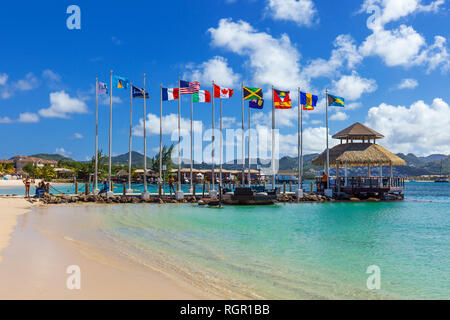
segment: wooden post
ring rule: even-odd
[[[292,181],[290,181],[289,184],[289,192],[292,192]]]
[[[126,193],[126,183],[123,183],[123,194],[125,197]]]
[[[196,184],[194,181],[193,186],[193,195],[195,198],[196,194]]]
[[[203,186],[202,193],[202,197],[205,197],[205,180],[203,180]]]
[[[49,193],[50,187],[50,183],[47,183],[46,186],[46,193]]]
[[[84,191],[85,195],[88,195],[89,193],[89,189],[87,188],[89,188],[87,183],[85,183],[85,193]]]
[[[283,194],[286,194],[286,182],[283,182]]]
[[[310,190],[312,194],[313,192],[313,181],[310,185]]]
[[[340,175],[339,173],[340,169],[340,165],[339,161],[336,161],[336,178],[337,188],[337,192],[340,192]]]
[[[78,192],[78,182],[75,182],[75,193],[77,196]]]

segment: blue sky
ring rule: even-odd
[[[380,143],[394,151],[422,155],[434,153],[450,154],[450,130],[449,85],[450,57],[448,41],[450,34],[449,5],[445,0],[354,0],[350,1],[306,0],[212,1],[131,1],[76,1],[4,3],[0,12],[0,33],[3,49],[0,53],[0,129],[1,141],[0,158],[8,158],[16,154],[61,153],[80,160],[85,160],[93,155],[94,139],[95,78],[109,82],[109,69],[142,87],[142,72],[147,74],[146,87],[150,94],[147,107],[149,122],[148,152],[153,155],[159,143],[159,84],[175,86],[179,75],[186,80],[200,80],[203,89],[210,90],[212,80],[236,90],[235,97],[224,102],[224,117],[229,128],[239,128],[241,119],[240,83],[263,88],[266,98],[270,99],[270,86],[274,85],[280,90],[294,90],[299,86],[311,93],[319,95],[320,107],[305,115],[305,152],[319,152],[325,147],[324,89],[346,98],[346,109],[330,110],[330,134],[359,120],[386,135],[386,139]],[[129,91],[114,91],[113,120],[113,154],[128,152]],[[280,154],[295,155],[297,139],[296,109],[276,112],[277,126],[280,131]],[[107,151],[108,107],[100,96],[99,116],[100,148]],[[142,117],[142,100],[134,100],[134,150],[143,151],[139,122]],[[177,102],[168,102],[163,105],[165,133],[176,127]],[[81,8],[81,30],[68,30],[66,9],[73,3]],[[211,127],[211,105],[195,104],[194,119],[203,122],[203,130]],[[263,111],[253,111],[252,124],[260,129],[270,126],[270,101]],[[191,114],[188,97],[182,99],[182,117],[187,120]],[[170,134],[164,134],[164,143],[170,143]],[[374,23],[367,25],[367,19],[374,14]],[[291,92],[292,99],[297,102],[297,93]]]

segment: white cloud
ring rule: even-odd
[[[363,58],[357,47],[353,38],[349,35],[339,35],[333,43],[335,49],[332,50],[331,57],[327,60],[320,58],[310,61],[303,70],[303,73],[310,78],[323,77],[332,77],[340,68],[345,67],[352,69],[361,62]]]
[[[361,45],[360,52],[365,56],[380,56],[388,66],[401,66],[408,67],[421,65],[427,67],[428,72],[442,66],[442,72],[447,72],[450,68],[450,56],[447,51],[445,38],[441,36],[436,36],[434,44],[428,46],[423,36],[411,27],[403,24],[398,27],[391,30],[386,29],[385,25],[388,23],[418,12],[437,12],[444,1],[440,0],[434,1],[427,5],[423,5],[421,0],[366,0],[363,5],[361,11],[365,11],[373,15],[369,17],[367,25],[372,32]]]
[[[334,121],[343,121],[348,119],[349,118],[347,114],[343,112],[339,111],[336,112],[330,116],[329,120]]]
[[[39,114],[43,117],[56,118],[68,118],[70,114],[80,114],[89,112],[87,106],[84,101],[76,98],[72,98],[64,91],[50,93],[50,107],[46,109],[39,110]]]
[[[39,117],[37,114],[29,112],[24,112],[26,113],[20,113],[19,118],[17,121],[23,123],[35,123],[39,122]]]
[[[406,78],[401,81],[398,86],[398,89],[413,89],[417,87],[418,85],[418,81],[414,79],[408,78]]]
[[[163,116],[162,121],[162,125],[163,135],[172,135],[175,131],[178,135],[178,114],[174,113]],[[147,115],[146,126],[146,135],[160,135],[160,121],[159,116],[150,113]],[[135,136],[143,136],[143,120],[141,117],[139,120],[139,124],[134,126],[132,129],[132,134]],[[184,118],[182,116],[180,123],[181,130],[185,132],[190,132],[190,119]],[[193,123],[193,127],[194,133],[198,133],[202,132],[202,122],[194,120]]]
[[[368,56],[379,55],[388,66],[409,66],[414,64],[414,61],[419,54],[420,50],[425,44],[425,39],[410,26],[401,25],[398,29],[391,30],[377,29],[363,42],[360,48],[362,54]]]
[[[427,5],[423,5],[421,0],[365,0],[362,6],[361,11],[367,11],[378,10],[373,7],[377,7],[379,11],[379,15],[376,22],[378,26],[382,26],[390,22],[395,21],[399,19],[407,16],[414,13],[423,12],[437,12],[440,6],[444,4],[444,0],[433,1]]]
[[[31,72],[27,74],[24,79],[18,80],[15,84],[16,89],[20,90],[21,91],[27,91],[32,90],[36,88],[40,85],[40,83],[37,77]]]
[[[0,84],[1,86],[5,85],[8,79],[8,75],[5,73],[0,73]]]
[[[333,87],[333,92],[346,98],[345,99],[350,101],[359,99],[364,93],[368,93],[373,92],[377,89],[376,81],[372,79],[368,79],[360,77],[356,71],[353,71],[351,75],[347,75],[343,76],[337,81],[332,81]]]
[[[47,69],[42,72],[42,77],[47,80],[54,82],[60,82],[61,80],[61,76],[57,73],[49,69]]]
[[[13,121],[8,117],[0,117],[0,124],[3,123],[3,124],[10,123]]]
[[[56,148],[55,151],[55,153],[63,156],[67,157],[72,154],[71,153],[71,152],[65,150],[64,148],[60,147],[61,148]]]
[[[85,137],[83,135],[79,133],[75,133],[73,136],[74,139],[82,139]]]
[[[110,102],[110,98],[109,95],[104,95],[102,99],[101,97],[100,104],[102,105],[109,106]],[[122,103],[122,99],[118,96],[112,96],[112,101],[113,105],[116,104],[120,104]]]
[[[184,75],[184,78],[201,81],[199,82],[207,87],[211,84],[213,80],[219,85],[222,86],[232,88],[237,86],[240,78],[239,74],[234,73],[231,67],[228,66],[227,59],[219,56],[215,56],[209,60],[199,65],[188,65],[187,67],[189,71]]]
[[[361,107],[363,105],[359,102],[350,102],[352,103],[348,103],[345,105],[345,109],[348,110],[353,110]]]
[[[281,20],[292,21],[296,23],[300,26],[311,26],[319,21],[317,15],[317,11],[314,2],[311,0],[268,0],[266,10],[269,14],[275,20]]]
[[[267,88],[273,84],[278,88],[284,90],[294,89],[301,83],[303,88],[309,85],[306,79],[302,79],[300,75],[300,54],[296,48],[292,45],[288,36],[284,34],[278,39],[265,32],[259,32],[253,28],[250,24],[242,20],[235,22],[230,19],[221,19],[217,28],[211,28],[208,30],[212,37],[212,45],[218,47],[224,48],[239,55],[248,57],[248,63],[246,63],[253,78],[252,81],[253,85],[264,86]]]
[[[411,153],[418,155],[428,155],[434,153],[439,153],[450,154],[450,130],[446,130],[450,127],[450,108],[448,104],[440,98],[435,98],[430,106],[421,100],[414,103],[409,107],[401,106],[394,106],[383,103],[376,107],[371,108],[366,119],[366,125],[385,135],[385,140],[380,143],[384,145],[394,152]]]

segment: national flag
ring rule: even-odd
[[[97,94],[100,95],[104,95],[108,94],[108,91],[107,84],[102,82],[97,82]]]
[[[193,94],[192,99],[193,97],[193,102],[206,103],[212,102],[211,101],[211,93],[208,91],[204,90],[200,90],[199,92]]]
[[[303,105],[303,110],[315,110],[313,109],[317,106],[318,96],[302,92],[300,92],[300,104]]]
[[[180,94],[187,94],[198,93],[200,89],[200,82],[196,81],[191,82],[180,80]]]
[[[291,109],[292,107],[292,103],[290,97],[290,92],[288,91],[283,91],[274,89],[273,92],[274,104],[276,109]]]
[[[114,75],[113,78],[113,87],[116,89],[127,89],[129,84],[129,80],[126,78]]]
[[[179,99],[179,89],[177,88],[162,88],[162,100],[165,101],[175,100]]]
[[[327,94],[328,104],[330,106],[344,107],[345,106],[345,102],[344,98],[329,94]]]
[[[148,92],[146,92],[141,88],[135,87],[133,84],[132,86],[132,97],[135,98],[143,98],[144,96],[144,91],[145,93],[145,98],[148,99],[149,97],[149,96]]]
[[[225,99],[231,98],[233,95],[234,91],[235,90],[226,88],[222,88],[219,86],[214,84],[214,98],[218,98]]]
[[[263,109],[264,103],[264,99],[260,99],[262,100],[250,100],[249,103],[249,107],[255,109]]]
[[[263,93],[261,88],[257,88],[243,87],[243,94],[244,100],[259,100],[263,99]]]

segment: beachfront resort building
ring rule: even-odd
[[[332,136],[333,138],[340,140],[339,144],[329,150],[329,159],[330,167],[336,167],[336,179],[330,183],[330,187],[338,194],[357,195],[361,197],[375,196],[383,198],[388,194],[401,194],[404,187],[404,183],[403,178],[393,177],[393,166],[402,166],[407,165],[405,161],[399,157],[378,144],[377,140],[385,138],[384,136],[372,129],[358,122]],[[363,167],[367,168],[367,176],[348,177],[348,167]],[[312,165],[325,166],[327,161],[327,155],[326,150],[312,161]],[[379,175],[375,177],[371,175],[371,168],[379,166]],[[323,190],[326,186],[322,183],[320,187]]]
[[[37,167],[42,167],[47,164],[53,167],[57,166],[58,162],[53,160],[48,160],[35,157],[22,156],[18,155],[19,156],[15,156],[10,159],[14,162],[14,166],[16,169],[20,169],[24,167],[25,165],[29,163]]]

